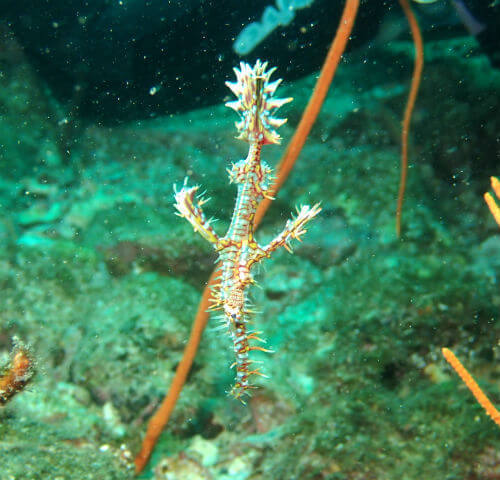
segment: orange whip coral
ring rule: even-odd
[[[396,231],[398,238],[401,233],[401,226],[402,210],[406,186],[408,165],[408,139],[411,119],[421,79],[424,60],[424,56],[422,36],[415,16],[413,13],[407,0],[399,0],[410,26],[415,46],[415,53],[414,68],[410,90],[404,114],[402,128],[402,142],[401,161],[400,180],[397,203],[396,216]]]
[[[488,192],[484,194],[484,198],[490,210],[490,211],[498,225],[500,226],[500,208],[496,202],[493,196]],[[500,180],[496,177],[491,177],[491,186],[497,198],[500,199]]]
[[[484,393],[467,370],[449,348],[442,348],[442,353],[445,358],[460,377],[464,383],[474,396],[477,401],[496,424],[500,427],[500,413]]]
[[[352,30],[359,5],[359,0],[347,1],[334,39],[329,50],[312,94],[297,127],[277,168],[278,175],[273,185],[273,195],[277,193],[288,177],[302,149],[323,104]],[[256,213],[255,224],[259,224],[271,203],[270,199],[265,198],[261,203]]]

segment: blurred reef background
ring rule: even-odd
[[[390,41],[345,54],[326,102],[294,170],[257,233],[261,240],[272,238],[298,204],[321,202],[323,210],[293,255],[277,251],[257,276],[260,287],[253,292],[259,314],[255,321],[275,353],[257,355],[270,378],[258,380],[260,387],[246,407],[226,395],[233,377],[230,339],[209,326],[181,397],[147,471],[140,477],[158,480],[349,480],[404,479],[491,480],[500,478],[500,433],[442,358],[440,347],[451,347],[498,407],[500,403],[499,326],[500,232],[482,198],[492,175],[500,175],[500,70],[492,68],[472,37],[462,36],[425,40],[426,65],[412,125],[409,182],[404,210],[402,239],[396,239],[394,213],[399,178],[400,124],[412,69],[413,46],[407,31]],[[0,363],[6,363],[14,335],[31,345],[38,371],[29,388],[0,410],[0,479],[132,479],[131,452],[137,453],[147,420],[167,390],[182,353],[203,287],[214,265],[215,254],[173,210],[173,185],[189,175],[192,182],[204,185],[211,199],[205,211],[219,219],[218,232],[229,226],[236,190],[227,181],[226,167],[246,154],[245,145],[235,139],[235,114],[220,103],[203,109],[112,124],[80,118],[70,101],[57,100],[6,24],[0,26]],[[275,166],[295,128],[315,82],[316,73],[290,82],[279,64],[276,78],[285,77],[279,95],[295,97],[282,111],[289,121],[282,129],[283,147],[265,147],[262,157]]]

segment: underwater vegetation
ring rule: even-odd
[[[156,447],[140,478],[168,479],[331,480],[392,479],[498,479],[500,433],[441,356],[442,346],[455,351],[495,406],[500,404],[498,328],[500,257],[500,232],[482,199],[491,175],[498,174],[500,77],[469,36],[426,41],[426,64],[408,138],[408,180],[400,238],[395,234],[394,215],[401,173],[401,114],[406,102],[414,47],[408,35],[381,48],[344,55],[329,95],[326,81],[321,113],[301,138],[301,156],[291,167],[280,164],[280,147],[263,149],[266,162],[288,176],[265,216],[257,210],[254,217],[259,245],[271,243],[296,205],[322,204],[293,256],[279,248],[254,273],[259,286],[250,293],[255,308],[252,329],[263,331],[271,353],[251,351],[267,378],[251,375],[255,389],[244,405],[227,395],[235,376],[232,339],[205,318],[191,359],[169,412],[167,429],[156,431]],[[58,103],[8,35],[4,36],[0,53],[0,200],[4,213],[0,227],[0,362],[7,366],[0,381],[25,387],[0,410],[0,479],[134,479],[134,458],[147,427],[184,360],[193,317],[207,307],[198,300],[217,261],[217,251],[200,235],[194,235],[190,224],[175,216],[173,184],[203,185],[213,198],[203,206],[205,218],[219,217],[218,231],[228,231],[233,217],[236,186],[226,182],[230,159],[245,158],[241,140],[234,139],[233,119],[223,105],[167,117],[109,126],[90,123],[67,129],[65,106]],[[279,128],[285,144],[301,128],[302,111],[317,80],[313,75],[279,88],[295,101],[282,107],[288,122]],[[27,362],[16,362],[15,336],[29,344],[29,363],[36,356],[37,375],[25,386]],[[190,204],[190,186],[178,200],[199,227],[207,226]]]

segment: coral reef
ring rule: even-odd
[[[205,478],[263,480],[300,478],[306,480],[494,478],[499,446],[498,429],[456,379],[440,355],[440,347],[449,346],[472,372],[495,404],[500,404],[499,357],[498,228],[482,199],[491,175],[497,175],[500,77],[468,38],[427,41],[427,65],[414,118],[403,237],[397,241],[394,232],[394,204],[399,176],[400,121],[413,53],[410,39],[346,56],[335,80],[335,86],[288,181],[266,217],[257,239],[269,242],[295,205],[321,201],[323,212],[293,256],[278,251],[256,275],[261,287],[255,291],[255,301],[261,311],[254,319],[276,353],[265,357],[270,380],[255,379],[259,390],[246,407],[224,395],[232,380],[230,340],[209,326],[168,428],[142,478],[187,478],[186,469]],[[0,410],[0,449],[2,478],[125,479],[133,477],[129,451],[137,451],[145,422],[163,396],[179,362],[202,289],[216,258],[209,245],[173,214],[171,186],[187,175],[210,191],[213,199],[206,207],[206,215],[220,217],[220,229],[229,227],[235,190],[223,180],[228,159],[245,156],[241,143],[233,138],[232,117],[224,106],[109,128],[91,124],[75,131],[69,164],[59,155],[60,117],[54,100],[19,54],[2,58],[0,140],[2,155],[0,197],[4,216],[0,225],[0,349],[8,360],[13,335],[31,344],[37,357],[38,373],[28,388]],[[281,88],[296,101],[286,107],[287,124],[280,128],[285,141],[291,136],[316,78],[312,76]],[[270,148],[267,161],[274,166],[280,152]],[[21,143],[11,141],[14,130]]]

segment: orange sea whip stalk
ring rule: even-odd
[[[411,9],[408,0],[399,0],[401,6],[406,16],[410,26],[415,48],[415,54],[414,67],[410,91],[405,109],[402,126],[402,140],[401,163],[400,181],[398,194],[396,214],[396,232],[398,237],[400,237],[401,231],[401,224],[402,210],[406,186],[408,163],[408,138],[411,118],[417,96],[422,74],[424,60],[424,56],[422,36],[416,18]]]
[[[136,473],[140,473],[146,466],[159,437],[167,423],[174,408],[195,357],[200,340],[209,318],[207,311],[210,305],[211,289],[217,281],[217,276],[214,271],[209,279],[205,288],[191,329],[190,336],[168,392],[159,408],[151,418],[140,451],[135,459]],[[318,80],[309,104],[314,103],[314,107],[306,108],[300,123],[304,123],[302,137],[294,137],[296,144],[293,150],[295,156],[292,161],[286,161],[287,153],[285,155],[278,168],[278,177],[272,193],[276,194],[283,183],[282,177],[286,178],[303,145],[317,114],[315,110],[320,108],[343,52],[353,26],[360,0],[346,0],[344,10],[333,42],[322,70],[322,74]],[[262,207],[262,202],[254,221],[255,229],[259,224],[269,205]],[[309,115],[314,115],[312,121],[305,119]],[[316,100],[312,100],[316,93]],[[288,146],[287,152],[292,149]],[[318,87],[321,81],[322,87]]]
[[[336,34],[330,48],[311,96],[293,136],[277,168],[278,175],[273,187],[274,195],[278,192],[286,180],[296,161],[314,124],[325,99],[353,27],[359,5],[359,0],[347,0]],[[259,224],[271,203],[271,199],[264,199],[257,210],[255,223]]]
[[[477,401],[496,424],[500,427],[500,413],[494,406],[478,385],[473,378],[462,364],[453,353],[452,351],[447,348],[442,348],[442,353],[445,358],[453,368],[474,396]]]
[[[184,350],[182,358],[178,365],[173,379],[169,389],[160,406],[149,420],[147,430],[141,446],[141,449],[134,461],[136,469],[136,473],[140,473],[146,466],[159,437],[167,424],[190,370],[195,357],[204,330],[209,317],[207,311],[210,306],[211,288],[215,283],[218,272],[217,268],[211,275],[203,292],[191,330],[188,341]]]
[[[496,202],[493,196],[488,192],[484,194],[484,198],[494,218],[500,227],[500,208]],[[500,199],[500,180],[496,177],[491,177],[491,186],[497,198]]]

